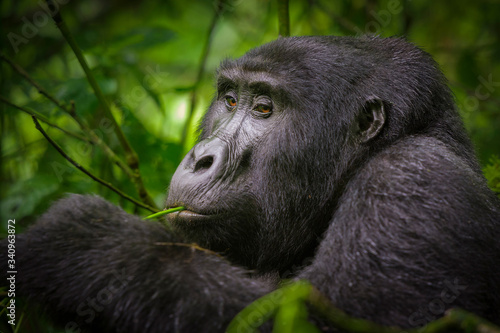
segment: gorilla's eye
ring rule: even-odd
[[[254,110],[264,115],[270,115],[272,111],[272,106],[270,105],[264,104],[260,104],[256,106]]]
[[[229,95],[225,96],[225,103],[228,108],[232,110],[237,106],[237,100],[232,96]]]

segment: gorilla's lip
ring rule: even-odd
[[[173,222],[188,222],[186,223],[194,222],[198,222],[207,221],[216,217],[216,215],[199,213],[192,210],[187,209],[178,212],[172,213],[167,215],[167,218],[171,220]]]
[[[203,214],[195,212],[191,210],[182,210],[184,211],[180,211],[177,215],[178,217],[187,218],[194,218],[196,219],[201,218],[205,218],[211,216],[209,215]]]

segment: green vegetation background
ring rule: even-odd
[[[223,2],[221,15],[214,19],[217,0],[175,1],[80,1],[58,0],[62,15],[83,52],[118,121],[140,158],[140,170],[147,189],[158,207],[162,207],[169,181],[183,155],[195,143],[197,122],[210,103],[214,90],[212,81],[217,64],[226,57],[238,57],[248,50],[278,37],[277,1],[259,0],[236,0]],[[291,35],[355,35],[370,33],[385,36],[404,36],[433,55],[449,80],[491,186],[500,191],[500,152],[500,2],[495,0],[458,1],[338,0],[290,1]],[[7,219],[16,219],[19,233],[44,211],[50,203],[68,193],[96,193],[134,213],[146,215],[150,212],[136,207],[74,168],[37,131],[30,116],[1,102],[0,236],[5,235]],[[52,21],[44,12],[43,1],[1,1],[1,51],[24,68],[28,74],[63,103],[75,102],[76,111],[118,155],[123,156],[123,150],[105,120],[102,108],[95,97],[75,56]],[[104,179],[131,196],[138,198],[133,182],[99,149],[42,123],[50,137],[63,147],[66,153],[94,174]],[[44,97],[5,62],[0,62],[0,95],[12,103],[35,110],[66,130],[84,135],[74,121]],[[196,89],[193,124],[186,126],[194,89]],[[206,63],[199,80],[198,74],[205,59]],[[209,48],[205,58],[204,49],[207,44]],[[187,129],[186,140],[181,139]]]

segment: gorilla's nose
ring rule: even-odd
[[[187,186],[187,187],[205,184],[217,179],[223,175],[227,164],[228,154],[228,145],[217,137],[213,137],[204,140],[195,145],[189,153],[185,157],[177,169],[173,177],[172,182],[183,187]]]

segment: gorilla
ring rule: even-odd
[[[222,61],[216,77],[217,92],[199,127],[199,141],[185,157],[171,180],[165,207],[185,206],[185,210],[167,215],[168,224],[144,221],[95,196],[73,195],[54,204],[26,233],[16,236],[16,294],[29,297],[31,302],[43,305],[66,330],[101,332],[222,332],[234,316],[251,302],[277,288],[282,279],[306,279],[346,314],[401,328],[421,326],[443,315],[447,308],[460,307],[500,324],[500,201],[488,188],[445,79],[430,56],[404,39],[371,37],[306,37],[282,38],[252,50],[239,59]],[[6,274],[7,252],[4,247],[0,257],[2,272]],[[313,312],[310,321],[320,322]]]

